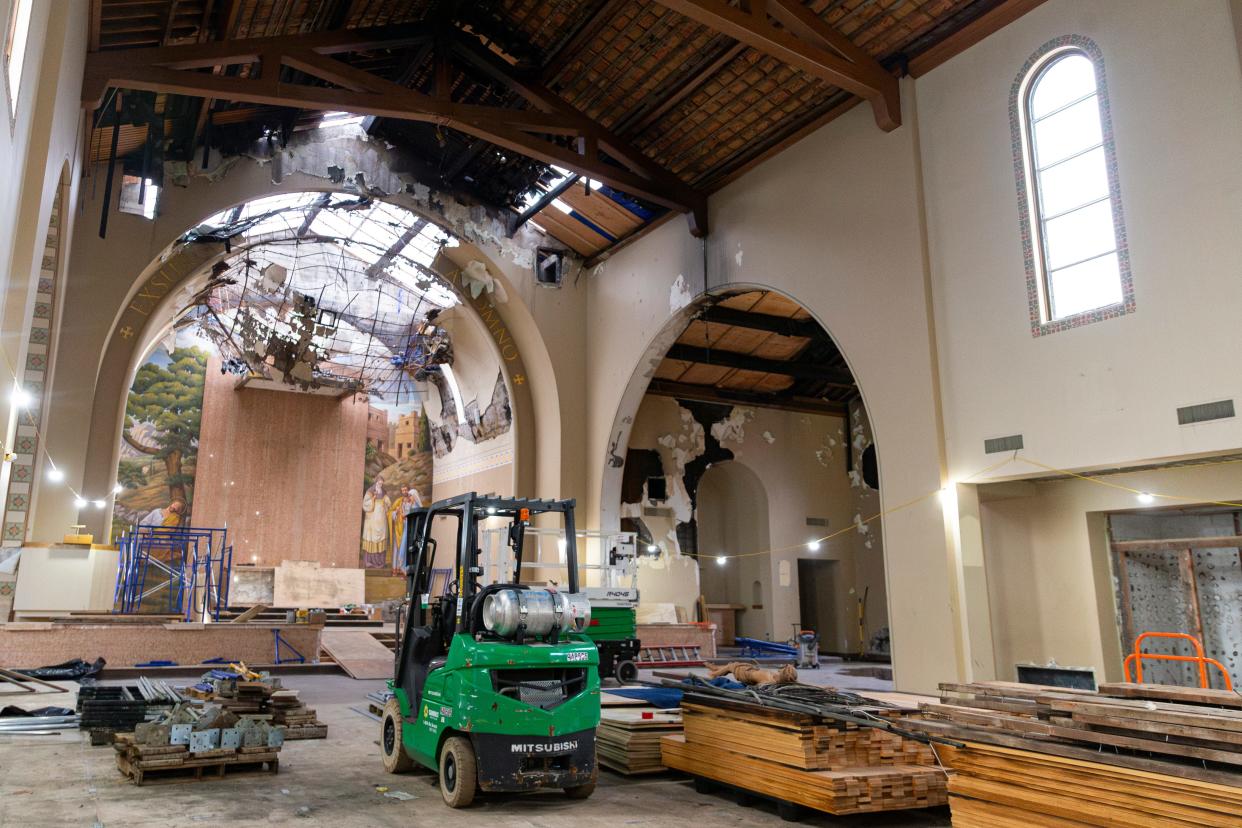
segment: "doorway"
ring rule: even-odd
[[[833,560],[799,558],[798,563],[798,577],[800,621],[802,629],[812,629],[820,634],[821,649],[830,651],[838,649],[845,638],[840,616],[842,608],[836,606],[838,570],[838,562]]]

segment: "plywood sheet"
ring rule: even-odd
[[[325,628],[322,635],[322,648],[354,679],[386,679],[393,675],[394,654],[366,630],[354,630]]]
[[[361,604],[365,602],[365,571],[361,569],[342,568],[338,567],[326,568],[320,567],[317,562],[297,561],[284,561],[275,571],[273,595],[273,606],[293,608],[335,608],[350,604]]]

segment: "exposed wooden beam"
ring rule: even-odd
[[[660,4],[826,82],[866,99],[872,106],[877,124],[885,131],[896,129],[901,122],[898,80],[872,58],[857,50],[847,57],[841,54],[856,48],[819,18],[801,6],[799,0],[753,0],[754,13],[749,13],[720,0],[654,0]],[[767,18],[774,10],[778,19],[792,21],[794,29],[777,28]],[[813,38],[808,41],[794,32],[798,30]]]
[[[406,88],[327,56],[364,48],[398,48],[426,36],[404,26],[378,30],[357,30],[108,52],[88,56],[82,98],[84,106],[97,107],[108,86],[306,109],[339,110],[443,125],[547,163],[557,165],[692,217],[692,233],[705,234],[706,198],[539,85],[507,77],[514,90],[543,108],[514,109],[461,104]],[[229,77],[184,70],[220,65],[256,63],[262,68],[257,77]],[[282,83],[278,72],[283,64],[341,88]],[[541,137],[550,133],[578,137],[578,151]],[[481,65],[490,66],[489,61],[467,47],[454,50]],[[624,167],[605,162],[595,148],[602,147]],[[393,29],[393,40],[384,39]]]
[[[527,222],[549,205],[576,183],[581,177],[577,175],[571,175],[547,191],[519,214],[513,215],[508,223],[507,234],[510,238]]]
[[[624,139],[599,124],[593,131],[583,133],[587,144],[582,154],[590,156],[594,144],[638,174],[646,176],[662,188],[678,195],[683,202],[696,201],[699,205],[690,211],[691,228],[695,235],[706,235],[706,200],[701,200],[678,178]],[[454,42],[455,51],[460,58],[504,84],[538,108],[578,120],[591,121],[588,117],[574,108],[537,80],[521,76],[510,67],[498,60],[494,54],[479,47],[478,42],[459,36]]]
[[[640,133],[654,123],[667,112],[695,91],[722,69],[742,54],[748,47],[743,43],[738,42],[725,49],[717,56],[695,71],[680,84],[668,91],[665,96],[646,111],[637,113],[633,121],[629,118],[624,119],[617,127],[618,131],[627,134]]]
[[[926,50],[910,59],[906,69],[912,77],[918,78],[1044,3],[1047,0],[1003,0],[1000,4]]]
[[[810,379],[839,384],[853,384],[854,380],[849,373],[794,361],[771,360],[723,350],[705,348],[677,343],[670,347],[666,355],[668,359],[693,363],[788,376],[798,379]]]
[[[717,305],[703,311],[697,318],[704,322],[715,323],[774,333],[781,335],[813,338],[825,335],[823,328],[814,319],[795,319],[759,313],[742,311]]]
[[[780,395],[772,395],[718,388],[714,386],[681,383],[653,378],[645,393],[681,399],[719,403],[727,405],[741,405],[844,417],[847,413],[847,404],[807,397]]]

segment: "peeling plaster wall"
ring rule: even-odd
[[[668,501],[651,503],[644,488],[641,502],[622,503],[624,516],[641,518],[661,550],[660,559],[643,562],[639,577],[642,602],[674,602],[692,612],[700,591],[712,602],[753,605],[753,581],[760,581],[762,610],[749,609],[738,616],[742,634],[785,640],[800,617],[796,559],[808,557],[839,561],[838,594],[829,597],[837,629],[846,631],[843,641],[823,642],[824,649],[854,651],[858,648],[856,600],[868,586],[868,629],[886,626],[881,531],[877,522],[866,535],[852,528],[859,500],[846,468],[845,419],[748,407],[723,408],[722,417],[708,426],[730,457],[707,468],[697,486],[697,513],[693,512],[684,476],[686,465],[704,454],[705,429],[678,400],[646,395],[632,426],[629,449],[656,451],[667,479]],[[676,527],[693,517],[697,519],[700,571],[691,575],[696,560],[682,553]],[[804,543],[844,529],[848,530],[824,543],[820,551],[812,554]],[[721,553],[741,556],[720,567],[713,560]],[[808,526],[807,517],[828,520],[828,526]],[[782,583],[782,562],[790,575]],[[771,549],[772,555],[750,555]]]

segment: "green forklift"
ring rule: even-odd
[[[380,741],[384,765],[390,773],[408,772],[417,764],[438,772],[442,798],[452,808],[468,807],[478,792],[516,792],[559,787],[573,800],[591,796],[597,780],[595,737],[601,715],[597,648],[584,632],[590,623],[590,603],[580,592],[574,525],[574,500],[528,500],[467,493],[412,511],[407,517],[407,601],[396,619],[398,637],[390,697],[383,711]],[[526,528],[539,515],[560,515],[566,588],[521,583]],[[487,576],[500,570],[480,564],[480,530],[504,523],[512,557],[511,582],[495,582]],[[437,540],[433,535],[455,537],[455,566],[443,595],[430,595]]]

